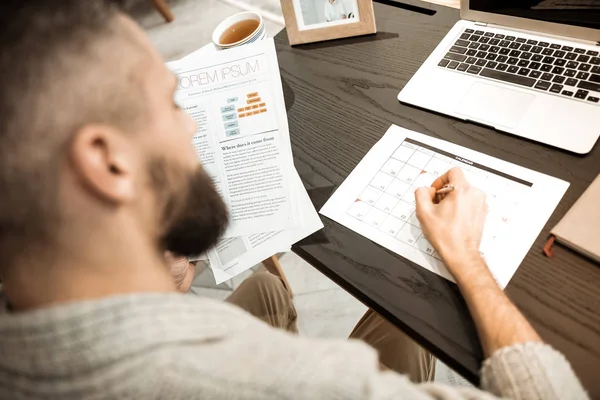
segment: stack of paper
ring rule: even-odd
[[[196,120],[198,128],[193,141],[198,156],[228,207],[230,215],[230,226],[218,244],[206,254],[217,283],[228,280],[278,252],[289,251],[291,245],[323,227],[294,166],[280,74],[273,39],[217,53],[205,48],[167,66],[178,76],[177,103]]]

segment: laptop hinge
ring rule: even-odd
[[[475,22],[475,25],[478,26],[486,27],[488,24],[484,22],[480,22],[479,21]]]

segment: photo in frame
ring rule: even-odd
[[[290,44],[295,45],[342,38],[376,33],[376,26],[372,0],[280,0]]]

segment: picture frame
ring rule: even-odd
[[[296,45],[376,33],[376,25],[373,4],[373,0],[280,0],[290,44]]]

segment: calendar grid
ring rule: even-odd
[[[489,211],[486,220],[486,227],[494,225],[492,229],[485,229],[480,251],[484,257],[486,250],[502,237],[518,204],[519,194],[533,185],[521,179],[487,167],[464,158],[419,142],[407,137],[395,150],[389,158],[383,162],[380,168],[351,206],[346,210],[347,214],[373,227],[403,243],[416,249],[435,259],[440,260],[432,245],[425,239],[415,212],[415,204],[414,191],[419,187],[431,185],[435,179],[454,166],[461,166],[470,183],[487,193]],[[505,190],[509,185],[511,190]]]

